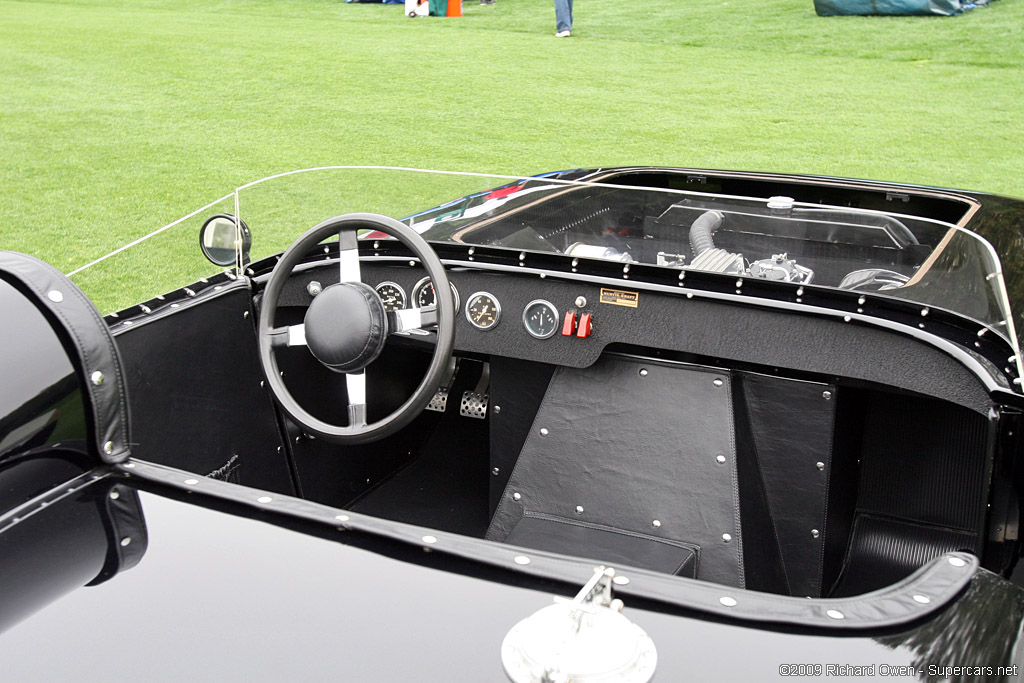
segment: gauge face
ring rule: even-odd
[[[382,282],[376,286],[375,290],[382,301],[386,311],[390,312],[400,310],[406,308],[406,295],[404,289],[398,284],[391,282]]]
[[[476,292],[468,298],[465,314],[470,323],[475,327],[482,330],[488,330],[494,328],[499,322],[501,311],[500,303],[494,296],[487,292]]]
[[[419,307],[432,306],[436,304],[436,298],[434,286],[429,276],[418,281],[413,290],[413,298],[415,305]],[[453,283],[451,284],[456,310],[459,308],[460,304],[459,294]]]
[[[545,339],[554,335],[558,328],[558,311],[550,302],[543,300],[536,300],[529,303],[524,310],[523,321],[528,332],[533,336],[540,339]]]

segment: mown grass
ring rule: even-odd
[[[573,38],[555,39],[551,0],[500,0],[492,7],[466,1],[463,19],[407,19],[399,7],[324,0],[0,0],[0,248],[26,251],[68,271],[254,178],[287,169],[325,164],[388,164],[526,174],[570,167],[642,163],[824,174],[906,181],[1024,196],[1024,2],[1007,0],[957,18],[816,17],[810,0],[715,0],[710,2],[578,0]]]

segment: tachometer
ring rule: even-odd
[[[500,320],[501,306],[497,299],[489,293],[481,291],[473,294],[468,298],[465,314],[469,322],[475,327],[482,330],[488,330],[494,328]]]
[[[417,282],[413,290],[412,296],[416,306],[421,307],[436,305],[436,296],[433,283],[429,277],[426,277]],[[454,284],[450,282],[456,310],[460,307],[460,301],[459,294]]]
[[[543,300],[534,300],[527,305],[523,313],[523,321],[528,333],[539,339],[545,339],[554,335],[558,328],[558,311],[550,302]]]
[[[393,282],[388,281],[380,283],[376,286],[375,290],[382,301],[387,312],[400,310],[406,308],[406,295],[404,289],[399,285]]]

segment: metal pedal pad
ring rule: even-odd
[[[489,398],[488,394],[468,390],[463,393],[461,401],[460,410],[461,416],[485,420],[486,416]]]
[[[450,361],[445,375],[446,379],[445,384],[439,388],[428,404],[425,409],[428,410],[442,413],[446,411],[449,393],[455,380],[459,365],[459,359],[452,357]]]
[[[440,387],[426,407],[426,410],[438,412],[445,412],[447,405],[449,392],[448,387]]]
[[[480,379],[473,391],[465,391],[462,396],[460,407],[460,415],[464,417],[468,417],[476,419],[485,419],[487,412],[489,400],[489,363],[484,362]]]

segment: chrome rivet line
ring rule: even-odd
[[[521,500],[522,497],[520,493],[516,492],[514,492],[512,496],[513,500],[517,501]]]
[[[728,596],[724,596],[719,599],[720,604],[724,606],[733,607],[737,605],[737,601],[733,598]]]
[[[802,286],[797,288],[796,295],[801,298],[804,294],[804,289]]]
[[[929,604],[932,600],[927,596],[915,594],[912,599],[916,602],[920,604]]]
[[[522,555],[518,555],[514,557],[514,563],[521,565],[528,565],[531,561],[529,557]]]
[[[866,303],[866,299],[864,296],[860,296],[857,301],[858,305],[862,306]]]
[[[843,322],[851,322],[851,317],[849,316],[844,316],[843,320],[845,321]]]
[[[191,478],[193,479],[188,479],[184,480],[184,484],[189,486],[193,486],[199,483],[197,479]]]
[[[719,464],[725,464],[727,458],[723,455],[718,455],[716,458],[716,462]]]
[[[423,543],[430,544],[436,544],[438,539],[434,536],[430,535],[426,535],[421,538]]]
[[[92,383],[98,386],[102,384],[104,380],[104,374],[100,371],[94,371],[90,377]]]
[[[125,537],[121,539],[120,544],[123,548],[124,547],[128,546],[131,542],[132,541],[131,537]]]
[[[930,309],[926,307],[922,309],[920,313],[923,317],[928,315],[930,311]]]
[[[966,562],[962,559],[954,556],[948,559],[949,564],[953,566],[958,568],[966,566]]]
[[[845,618],[845,616],[840,610],[830,609],[826,611],[827,616],[833,619],[840,620]]]
[[[63,301],[64,297],[62,292],[58,290],[50,290],[47,294],[48,299],[55,303],[59,303]]]
[[[261,503],[262,504],[267,504],[271,502],[272,502],[273,498],[269,496],[262,496],[258,498],[257,497],[257,502]]]
[[[140,309],[144,314],[148,314],[152,313],[152,309],[145,305],[141,304],[139,305]]]
[[[723,542],[728,543],[732,540],[732,536],[728,533],[724,533],[723,535],[722,533],[722,538]]]

